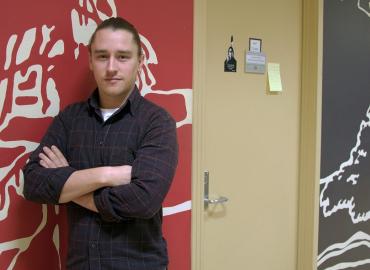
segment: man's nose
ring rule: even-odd
[[[117,71],[117,64],[116,59],[112,56],[111,56],[108,61],[108,63],[107,70],[111,72],[113,72]]]

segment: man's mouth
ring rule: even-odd
[[[120,81],[121,79],[122,78],[117,78],[113,77],[115,78],[105,78],[105,81],[112,82],[116,81]]]
[[[109,85],[115,85],[122,81],[122,79],[120,78],[105,78],[104,81]]]

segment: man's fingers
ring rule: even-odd
[[[51,149],[53,153],[54,153],[58,160],[60,165],[63,166],[69,166],[68,162],[62,153],[57,147],[53,145],[52,147],[51,145]]]
[[[48,156],[43,153],[40,153],[39,156],[40,160],[39,164],[45,168],[55,168],[56,166],[48,157]]]
[[[42,167],[46,168],[50,168],[47,163],[43,160],[41,159],[39,163]]]
[[[43,149],[43,153],[39,153],[40,161],[40,165],[46,168],[56,168],[69,166],[69,165],[63,154],[61,152],[56,146],[51,146],[51,148],[44,146]]]
[[[57,158],[55,154],[53,152],[49,147],[44,146],[43,149],[44,153],[48,158],[48,159],[54,163],[57,163],[55,162]]]

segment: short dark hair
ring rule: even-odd
[[[113,30],[125,30],[133,34],[133,38],[138,48],[138,56],[140,57],[142,54],[142,50],[140,38],[139,34],[135,26],[126,20],[120,17],[111,17],[101,22],[96,29],[92,35],[89,41],[88,46],[89,51],[91,54],[91,46],[95,39],[96,35],[96,33],[100,30],[109,28]]]

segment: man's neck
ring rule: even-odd
[[[99,102],[100,108],[105,109],[113,109],[118,108],[124,105],[132,92],[134,88],[131,91],[124,95],[117,97],[116,95],[115,97],[107,96],[102,97],[100,93],[99,94]]]

